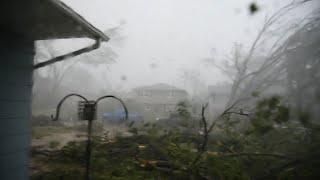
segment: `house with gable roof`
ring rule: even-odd
[[[130,94],[131,98],[135,100],[137,104],[143,107],[143,113],[148,117],[158,119],[165,118],[169,117],[170,113],[175,112],[177,103],[188,100],[188,95],[187,91],[164,83],[159,83],[147,86],[142,86],[134,88]]]

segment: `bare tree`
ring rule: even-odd
[[[116,46],[122,43],[124,38],[120,33],[121,29],[125,22],[121,22],[120,24],[112,28],[106,30],[105,33],[112,38],[108,44],[103,43],[100,48],[90,53],[88,53],[78,56],[67,61],[64,61],[47,67],[47,71],[48,75],[52,77],[56,83],[55,82],[55,86],[59,87],[63,78],[71,68],[75,66],[76,64],[81,63],[94,66],[103,65],[108,65],[113,62],[115,62],[118,56],[114,50],[113,46]],[[46,41],[38,42],[37,49],[37,54],[35,58],[35,61],[43,60],[52,58],[58,55],[60,53],[55,46],[56,40]]]
[[[116,26],[105,31],[107,35],[114,39],[107,43],[102,43],[100,48],[92,52],[77,56],[68,60],[53,64],[44,68],[40,70],[36,70],[34,74],[34,87],[33,94],[35,98],[44,86],[43,82],[44,83],[50,87],[46,87],[46,95],[42,92],[41,94],[46,97],[39,97],[39,99],[47,99],[48,105],[57,103],[55,101],[57,97],[62,85],[65,78],[71,70],[73,68],[84,66],[89,66],[93,67],[98,66],[105,66],[107,70],[111,63],[115,62],[118,56],[114,49],[117,46],[122,42],[124,38],[121,34],[120,30],[124,24],[122,22],[120,25]],[[37,42],[37,51],[35,58],[35,62],[44,61],[55,57],[61,54],[58,45],[57,40],[49,40],[47,41],[41,41]],[[106,81],[100,84],[104,87],[97,87],[97,89],[101,88],[105,88]],[[102,75],[107,75],[106,70]],[[109,77],[105,76],[104,78],[106,79]]]
[[[198,149],[198,154],[192,163],[191,167],[199,161],[206,150],[209,135],[217,123],[222,122],[225,118],[227,116],[231,114],[235,114],[247,117],[251,115],[242,110],[243,107],[239,108],[244,101],[248,101],[252,95],[253,92],[258,90],[261,91],[276,83],[285,79],[286,75],[285,57],[288,51],[288,48],[290,36],[299,30],[297,25],[287,26],[281,35],[277,34],[277,37],[270,37],[269,33],[280,20],[287,14],[294,9],[300,6],[300,5],[306,1],[293,1],[277,11],[273,15],[266,17],[262,27],[250,46],[248,51],[244,51],[242,44],[235,44],[233,49],[231,55],[226,57],[226,61],[223,65],[215,64],[214,62],[214,66],[226,74],[231,81],[231,93],[227,104],[223,111],[211,122],[206,119],[203,112],[206,110],[207,106],[202,106],[202,117],[201,122],[204,124],[203,129],[203,148]],[[271,45],[267,52],[261,57],[258,51],[266,42],[266,40],[272,38],[273,42],[267,42]],[[269,155],[272,156],[278,156],[273,154],[259,154],[259,156]],[[305,18],[300,22],[303,23],[307,19]],[[241,153],[234,156],[241,156]]]
[[[206,86],[204,82],[201,80],[200,71],[192,69],[182,69],[180,73],[180,77],[186,89],[188,89],[192,94],[192,96],[200,97],[201,95],[205,93]]]
[[[231,81],[232,86],[231,89],[231,93],[227,105],[229,107],[236,102],[242,102],[238,99],[248,99],[253,92],[257,91],[261,92],[270,86],[285,79],[286,75],[286,71],[283,60],[287,52],[288,39],[298,28],[297,24],[286,25],[286,27],[277,28],[278,24],[282,21],[285,16],[293,10],[299,7],[305,1],[293,1],[280,9],[270,16],[266,16],[263,24],[253,41],[248,50],[244,50],[244,46],[236,43],[232,51],[231,56],[226,56],[224,65],[214,64],[214,66],[223,72]],[[300,24],[303,24],[307,18],[300,20]],[[264,54],[258,51],[264,49]]]

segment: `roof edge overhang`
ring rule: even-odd
[[[106,40],[107,42],[110,38],[107,36],[101,31],[96,28],[91,24],[87,21],[80,15],[60,0],[47,0],[53,5],[64,13],[75,21],[86,31],[91,34],[94,39],[99,39],[106,42]]]
[[[67,5],[60,0],[11,0],[9,1],[4,1],[0,7],[0,21],[2,36],[6,38],[9,33],[10,36],[19,37],[31,40],[66,39],[67,38],[84,38],[99,39],[102,41],[108,41],[109,37],[95,27],[84,18]]]

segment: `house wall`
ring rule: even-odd
[[[140,89],[133,91],[135,92],[135,96],[144,97],[162,98],[175,99],[183,99],[187,98],[187,93],[185,91],[177,90],[149,90]]]
[[[1,144],[0,153],[0,180],[13,180],[28,179],[28,166],[29,148],[31,133],[30,123],[29,121],[31,114],[30,103],[31,105],[33,60],[34,56],[34,45],[32,40],[23,40],[20,38],[6,34],[6,37],[1,38],[0,45],[0,80],[1,84],[0,95],[0,140]]]
[[[145,119],[150,119],[165,118],[169,116],[171,112],[174,112],[176,107],[177,103],[184,100],[187,100],[188,96],[186,92],[181,90],[169,89],[144,89],[140,88],[142,89],[136,89],[133,96],[137,101],[138,102],[142,104],[144,108],[143,114],[148,118]]]

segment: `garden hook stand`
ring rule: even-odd
[[[97,105],[100,101],[107,98],[111,98],[115,99],[119,101],[123,107],[125,112],[125,120],[129,119],[128,118],[128,111],[126,107],[124,102],[121,99],[111,95],[103,96],[94,101],[90,100],[90,102],[88,99],[81,95],[77,94],[69,94],[64,97],[58,104],[56,110],[56,116],[53,118],[52,116],[52,120],[56,121],[59,119],[60,111],[62,105],[65,100],[70,97],[75,96],[80,98],[84,101],[79,101],[78,108],[78,112],[79,120],[84,120],[88,121],[87,132],[86,156],[85,154],[86,161],[86,171],[85,178],[86,180],[90,180],[90,168],[91,148],[91,139],[92,125],[92,121],[96,119]]]

